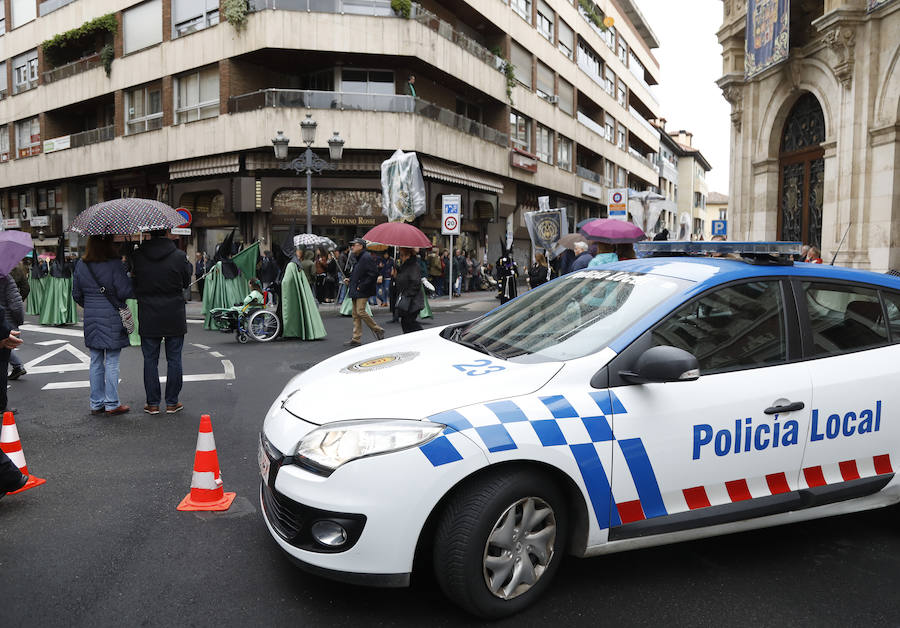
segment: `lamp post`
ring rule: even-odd
[[[301,139],[307,148],[303,155],[281,165],[281,169],[292,169],[297,174],[301,174],[304,170],[307,178],[307,233],[312,233],[311,180],[312,173],[320,174],[324,170],[331,170],[336,169],[336,165],[320,158],[309,148],[315,140],[317,124],[312,118],[310,113],[306,113],[306,118],[300,123],[301,131]],[[288,154],[288,145],[290,141],[282,131],[277,131],[276,137],[271,140],[274,148],[276,158],[281,161],[287,160]],[[332,160],[339,161],[342,157],[344,141],[339,135],[338,131],[334,131],[333,136],[328,140],[329,150],[329,155]]]

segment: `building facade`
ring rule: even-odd
[[[698,148],[693,146],[693,134],[684,130],[667,133],[676,146],[678,157],[677,167],[680,192],[677,200],[678,218],[678,239],[698,239],[703,235],[708,189],[705,176],[712,168]]]
[[[732,108],[729,227],[737,238],[763,240],[797,240],[819,246],[826,260],[837,254],[836,263],[879,271],[900,268],[900,6],[898,0],[811,0],[790,3],[785,60],[759,72],[752,71],[754,61],[746,52],[748,0],[723,0],[724,18],[718,37],[723,47],[723,76],[718,82]],[[751,0],[757,8],[765,2]]]
[[[453,0],[416,3],[408,17],[395,14],[388,0],[251,0],[244,24],[229,24],[218,0],[1,0],[0,27],[0,209],[9,226],[30,229],[39,245],[51,246],[76,214],[94,202],[128,196],[156,198],[193,212],[192,234],[182,238],[183,249],[210,251],[233,228],[246,240],[280,244],[295,224],[302,230],[306,220],[306,180],[276,161],[270,140],[281,129],[292,139],[292,158],[301,144],[298,123],[310,112],[320,128],[312,148],[327,159],[326,140],[337,130],[346,143],[342,160],[312,179],[313,230],[344,242],[382,221],[380,163],[398,149],[417,152],[426,183],[427,213],[415,222],[440,245],[441,195],[460,194],[463,208],[461,246],[494,259],[509,228],[514,232],[520,264],[530,255],[523,213],[538,208],[537,197],[549,195],[551,207],[567,206],[570,226],[582,218],[604,215],[608,188],[654,189],[658,183],[659,132],[652,123],[660,109],[650,89],[659,79],[655,37],[632,0]],[[611,29],[599,26],[611,17]]]

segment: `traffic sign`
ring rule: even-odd
[[[460,210],[461,206],[461,196],[453,194],[442,195],[442,235],[460,235],[460,230],[461,214]]]
[[[628,188],[609,189],[608,206],[608,217],[612,219],[627,220],[627,200]]]
[[[712,220],[711,223],[711,232],[712,236],[727,236],[727,220]]]
[[[185,222],[181,224],[176,228],[184,228],[189,227],[192,221],[192,215],[190,211],[184,208],[179,208],[175,211],[184,218]]]

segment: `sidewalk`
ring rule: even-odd
[[[429,303],[433,311],[442,311],[453,310],[477,303],[484,304],[477,308],[480,311],[487,311],[499,305],[500,301],[496,297],[496,290],[479,291],[464,293],[459,297],[454,297],[450,299],[446,296],[429,298]],[[196,298],[186,304],[187,319],[203,320],[201,299]],[[319,304],[318,308],[321,315],[325,317],[332,315],[337,315],[338,307],[334,304]],[[388,308],[375,307],[374,312],[389,311]]]

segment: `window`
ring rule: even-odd
[[[802,286],[804,292],[808,319],[808,326],[812,335],[812,354],[817,357],[822,357],[866,349],[887,344],[888,335],[880,302],[876,292],[866,288],[804,282]]]
[[[614,186],[615,167],[614,163],[609,160],[604,160],[604,164],[605,184],[608,188]]]
[[[6,30],[5,7],[5,3],[0,2],[0,36],[4,35]]]
[[[33,0],[11,0],[10,5],[11,9],[10,13],[11,23],[11,29],[14,29],[37,18],[37,3]]]
[[[128,9],[123,12],[123,53],[128,54],[157,44],[162,41],[162,7],[161,0],[151,0]]]
[[[559,19],[558,24],[558,41],[557,43],[558,49],[570,59],[573,59],[573,52],[575,48],[574,41],[574,33],[570,27],[563,21]]]
[[[141,87],[126,92],[126,117],[125,134],[127,135],[162,128],[162,116],[161,87]]]
[[[37,86],[38,74],[38,63],[37,50],[35,49],[13,58],[12,62],[13,76],[13,94],[15,94],[31,89]]]
[[[0,125],[0,164],[9,161],[9,125]]]
[[[623,125],[619,122],[618,126],[617,147],[623,150],[627,149],[626,148],[626,131]]]
[[[538,159],[549,164],[553,164],[553,132],[548,128],[538,124],[536,135],[536,154]]]
[[[627,100],[626,89],[624,85],[620,83],[618,89],[618,96],[617,100],[620,106],[627,109]]]
[[[885,306],[888,316],[888,322],[890,329],[891,337],[894,344],[900,344],[900,294],[892,293],[883,293]],[[0,155],[0,160],[2,160],[2,155]]]
[[[218,68],[214,66],[209,68],[179,76],[175,81],[175,124],[217,116],[219,112],[219,81]]]
[[[471,120],[481,123],[482,121],[483,113],[481,107],[459,98],[456,99],[456,113]]]
[[[616,76],[614,72],[607,66],[605,69],[605,83],[604,88],[607,93],[611,96],[615,95],[616,83]]]
[[[515,79],[530,89],[532,88],[532,55],[524,47],[513,41],[511,44],[511,62],[514,67]]]
[[[615,50],[616,43],[616,31],[614,27],[610,26],[604,33],[602,38],[610,49]]]
[[[0,63],[0,100],[8,95],[7,72],[7,66],[5,60]]]
[[[396,90],[393,70],[370,70],[342,69],[341,91],[349,93],[394,95]]]
[[[554,89],[555,77],[553,71],[547,66],[539,61],[537,63],[537,90],[538,94],[546,99],[549,99],[555,95],[555,87]]]
[[[538,0],[537,11],[537,23],[536,25],[538,32],[552,43],[554,36],[554,12],[544,0]]]
[[[703,197],[701,192],[694,192],[694,205],[693,203],[694,208],[699,208],[703,205],[702,204]]]
[[[515,112],[510,112],[510,138],[513,146],[527,152],[531,153],[531,120],[524,116]]]
[[[605,123],[606,139],[610,142],[615,142],[615,120],[609,113],[605,113]]]
[[[558,79],[558,103],[560,110],[570,115],[574,115],[574,89],[572,85],[561,78]]]
[[[618,56],[621,62],[627,67],[628,65],[628,50],[626,45],[621,39],[618,43]]]
[[[616,183],[616,187],[626,187],[627,175],[626,170],[622,167],[618,167],[617,170]]]
[[[172,0],[172,14],[173,30],[172,37],[175,38],[215,25],[219,23],[219,0]]]
[[[758,367],[784,363],[787,358],[787,350],[782,289],[779,281],[758,281],[729,286],[714,291],[680,308],[652,331],[653,344],[673,346],[686,350],[698,358],[701,374]]]
[[[725,209],[720,209],[719,212],[719,220],[727,220],[727,210]]]
[[[596,82],[602,85],[603,81],[602,69],[603,67],[602,62],[595,52],[582,42],[579,41],[577,52],[577,65]]]
[[[557,165],[558,167],[567,171],[571,171],[572,167],[572,141],[560,135],[558,138]]]
[[[15,123],[17,157],[27,157],[41,153],[41,140],[38,116]]]
[[[514,11],[526,20],[529,24],[531,23],[532,13],[531,7],[532,5],[531,0],[510,0],[510,3]]]

